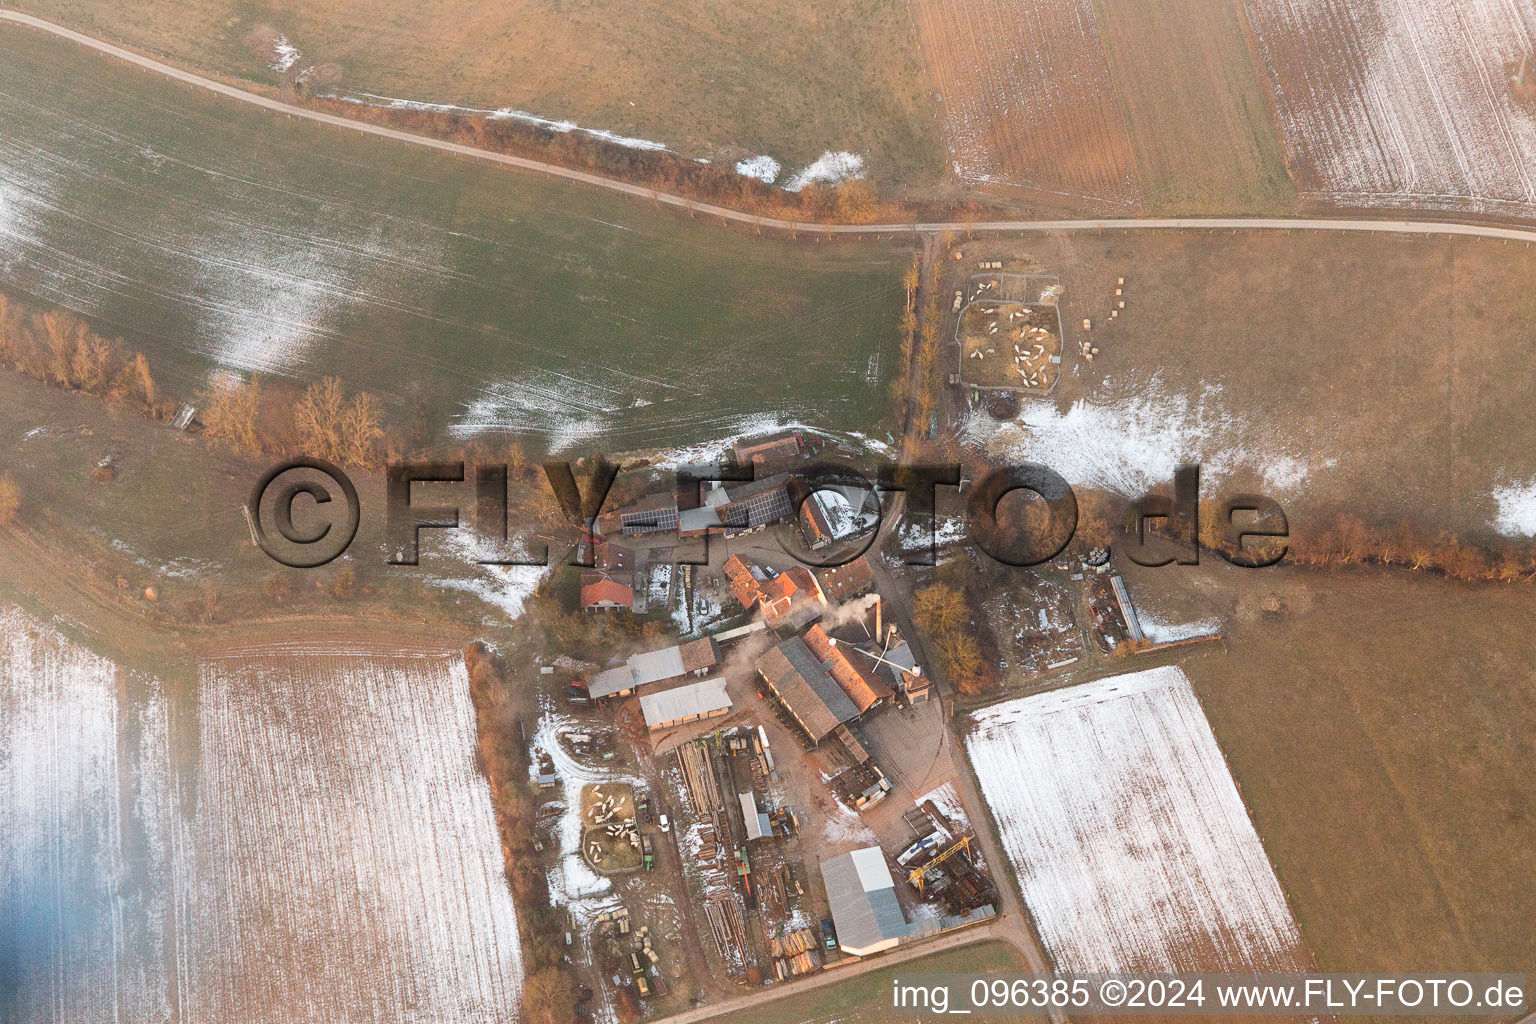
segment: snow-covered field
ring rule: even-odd
[[[1304,191],[1313,177],[1315,196],[1350,206],[1426,208],[1536,216],[1536,97],[1518,95],[1512,84],[1521,59],[1536,37],[1536,6],[1522,0],[1244,0],[1279,110],[1280,126],[1293,163],[1302,168]]]
[[[159,682],[120,669],[23,613],[0,606],[0,1016],[8,1024],[34,1021],[488,1022],[515,1019],[521,989],[521,949],[487,785],[474,766],[475,726],[461,659],[437,657],[324,656],[292,651],[201,665],[196,706],[179,706],[187,727],[196,719],[197,748],[179,752],[195,731],[171,726],[178,710]]]
[[[515,1011],[521,988],[521,950],[487,784],[474,765],[475,725],[463,660],[447,657],[311,658],[209,662],[200,668],[200,758],[197,814],[182,838],[198,850],[196,878],[181,877],[177,895],[185,940],[180,959],[189,978],[183,999],[197,1020],[285,1022],[364,1020],[502,1021]]]
[[[165,705],[152,681],[138,680],[147,695],[136,701],[119,695],[117,667],[73,644],[52,628],[16,610],[0,606],[0,1020],[16,1024],[38,1021],[157,1021],[170,1019],[163,969],[165,942],[162,916],[153,912],[164,877],[162,831],[165,791]]]
[[[1297,926],[1194,692],[1180,669],[1165,666],[1000,704],[977,713],[965,744],[1029,908],[1059,969],[1069,971],[1292,971],[1310,965]]]

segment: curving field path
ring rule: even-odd
[[[784,220],[728,209],[642,186],[541,161],[484,150],[301,107],[213,80],[31,15],[0,9],[0,19],[52,34],[167,77],[243,102],[290,116],[328,124],[335,127],[581,183],[761,229],[785,232],[851,236],[936,233],[946,231],[976,231],[1009,233],[1163,229],[1314,230],[1464,236],[1536,242],[1536,229],[1447,222],[1337,218],[1176,218],[1045,220],[1020,220],[862,224],[832,224]]]

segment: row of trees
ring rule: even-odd
[[[201,419],[207,435],[252,453],[302,453],[352,465],[375,466],[382,460],[385,435],[378,400],[366,391],[348,395],[339,379],[330,376],[300,392],[287,385],[266,389],[259,379],[226,381],[200,395]],[[98,334],[83,318],[64,310],[38,312],[0,291],[0,365],[50,385],[82,392],[157,419],[171,419],[180,403],[161,395],[145,354],[129,348],[122,340]]]
[[[379,403],[368,391],[349,396],[339,378],[329,377],[308,386],[297,398],[285,387],[270,394],[260,379],[226,381],[202,394],[200,416],[206,435],[252,453],[295,452],[350,465],[370,467],[379,465],[385,456]]]
[[[856,179],[836,185],[810,184],[794,193],[736,173],[730,164],[703,163],[668,152],[632,149],[575,132],[555,132],[542,127],[463,114],[366,106],[329,97],[305,97],[310,106],[327,112],[450,141],[493,152],[521,156],[653,187],[658,190],[776,218],[831,223],[911,222],[917,219],[979,219],[985,211],[977,205],[899,204],[882,198],[869,179]]]
[[[1292,564],[1322,568],[1370,564],[1420,571],[1470,581],[1536,582],[1536,544],[1524,539],[1472,538],[1448,531],[1430,532],[1405,521],[1394,525],[1373,524],[1346,512],[1321,512],[1292,516],[1287,539],[1250,540],[1248,544],[1266,546]],[[1100,489],[1075,488],[1078,516],[1069,554],[1083,554],[1094,547],[1114,547],[1123,535],[1129,502],[1121,496]],[[1047,527],[1046,507],[1039,501],[1013,501],[1010,497],[999,513],[1009,517],[1003,532],[1037,535]],[[1198,502],[1199,544],[1206,552],[1217,553],[1226,545],[1221,501],[1211,497]],[[991,466],[975,452],[967,452],[966,476],[978,480]]]
[[[940,669],[962,695],[974,695],[985,691],[991,684],[976,631],[972,628],[973,614],[965,589],[950,582],[937,582],[917,592],[914,598],[913,617]]]
[[[1404,523],[1392,528],[1373,527],[1352,515],[1340,514],[1328,521],[1292,532],[1286,559],[1300,565],[1328,567],[1371,564],[1429,572],[1450,578],[1469,581],[1536,582],[1536,544],[1515,539],[1476,542],[1445,532],[1430,534]]]
[[[40,314],[0,292],[0,364],[47,384],[87,393],[159,418],[171,417],[178,406],[160,395],[145,355],[130,349],[119,339],[105,337],[95,332],[82,318],[61,309]]]
[[[504,665],[494,653],[477,642],[465,650],[473,705],[476,709],[479,743],[476,757],[489,785],[503,847],[504,865],[519,916],[525,975],[520,1020],[533,1024],[572,1024],[576,1018],[575,984],[560,960],[564,927],[550,904],[548,884],[534,842],[536,797],[529,783],[529,753],[518,730],[518,711]]]

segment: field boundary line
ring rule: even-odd
[[[305,108],[211,79],[35,16],[0,7],[0,21],[36,29],[194,87],[281,114],[356,132],[589,185],[734,223],[791,234],[852,236],[915,235],[955,232],[999,234],[1147,230],[1300,230],[1373,232],[1387,234],[1461,236],[1536,243],[1536,228],[1519,228],[1450,221],[1381,220],[1365,218],[1256,218],[1234,217],[1060,219],[848,224],[791,221],[733,210],[643,186],[542,161],[500,153]]]

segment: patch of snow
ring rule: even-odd
[[[620,901],[609,878],[596,872],[586,861],[580,850],[583,825],[581,818],[581,791],[586,785],[614,782],[631,784],[638,789],[644,787],[643,779],[588,764],[574,757],[559,740],[559,733],[575,727],[572,719],[560,712],[545,698],[544,709],[531,742],[536,755],[531,759],[530,772],[537,773],[539,750],[549,756],[560,779],[564,807],[557,829],[560,858],[548,875],[552,901],[570,912],[584,929],[602,912],[617,907]]]
[[[999,704],[977,713],[965,744],[1028,906],[1058,969],[1085,972],[1175,972],[1183,970],[1282,972],[1305,970],[1306,956],[1298,928],[1194,691],[1178,667],[1161,667]]]
[[[387,109],[443,113],[482,118],[494,121],[516,121],[562,134],[575,133],[627,148],[645,151],[670,152],[666,144],[643,138],[626,136],[602,129],[586,128],[571,120],[546,118],[532,113],[508,107],[493,109],[472,108],[449,104],[390,97],[364,92],[353,95],[345,94],[334,95],[329,98]]]
[[[857,812],[846,807],[839,803],[834,802],[834,810],[830,811],[823,832],[824,839],[829,845],[856,844],[863,846],[878,845],[878,837],[864,822]]]
[[[285,35],[279,34],[272,47],[272,53],[267,65],[273,70],[280,73],[288,71],[301,59],[301,53],[288,39]]]
[[[1242,467],[1256,470],[1275,490],[1295,493],[1308,478],[1313,464],[1297,453],[1276,450],[1275,434],[1226,408],[1219,386],[1207,385],[1197,397],[1167,388],[1154,376],[1138,395],[1100,405],[1081,398],[1063,410],[1049,399],[1023,401],[1017,420],[999,422],[982,412],[971,413],[964,427],[967,439],[992,452],[1044,464],[1075,485],[1101,487],[1125,496],[1139,496],[1155,486],[1168,484],[1180,464],[1200,464],[1203,481],[1216,482]]]
[[[937,788],[917,798],[913,803],[920,808],[926,801],[932,801],[939,811],[958,827],[964,829],[971,829],[969,819],[952,782],[946,782]]]
[[[1220,628],[1220,619],[1210,617],[1186,623],[1170,623],[1138,606],[1135,611],[1135,616],[1145,636],[1155,644],[1168,643],[1219,633]]]
[[[966,519],[936,515],[932,518],[932,539],[935,551],[943,552],[946,548],[966,542],[970,536]],[[915,521],[908,521],[904,516],[900,534],[901,547],[904,552],[915,552],[926,549],[930,539],[928,530]]]
[[[735,164],[735,172],[744,177],[752,178],[767,184],[771,184],[776,181],[781,171],[781,166],[779,162],[770,156],[762,155],[741,160]]]
[[[748,439],[795,430],[805,435],[825,437],[843,444],[852,450],[876,453],[889,450],[889,446],[859,433],[836,434],[812,428],[797,420],[788,420],[773,412],[739,417],[710,440],[655,452],[652,456],[653,465],[660,470],[674,471],[682,465],[715,464],[722,462],[737,445]]]
[[[477,559],[499,557],[501,553],[492,550],[474,530],[462,528],[446,531],[426,531],[423,535],[423,547],[428,543],[427,538],[438,534],[450,549],[446,555],[462,563],[469,576],[447,575],[432,578],[429,582],[432,586],[466,592],[499,609],[511,620],[520,618],[527,600],[551,571],[549,566],[505,566],[477,564]],[[520,537],[509,540],[515,557],[528,557],[529,551]]]
[[[1491,524],[1500,535],[1511,537],[1536,537],[1536,477],[1523,483],[1512,483],[1496,488],[1492,495],[1499,509]]]
[[[849,180],[865,178],[864,157],[853,153],[826,151],[815,161],[792,176],[783,186],[786,191],[799,192],[806,186],[812,184],[837,185]]]
[[[621,410],[618,396],[605,388],[551,371],[535,370],[515,380],[496,381],[483,385],[483,394],[469,402],[456,420],[449,425],[448,434],[463,441],[487,433],[505,433],[543,436],[551,453],[575,447],[592,438],[600,436],[610,427],[613,415]]]
[[[1306,461],[1286,456],[1282,456],[1262,468],[1261,472],[1267,484],[1273,489],[1290,493],[1296,492],[1309,475],[1310,468]],[[1326,466],[1336,465],[1336,460],[1328,460]]]

